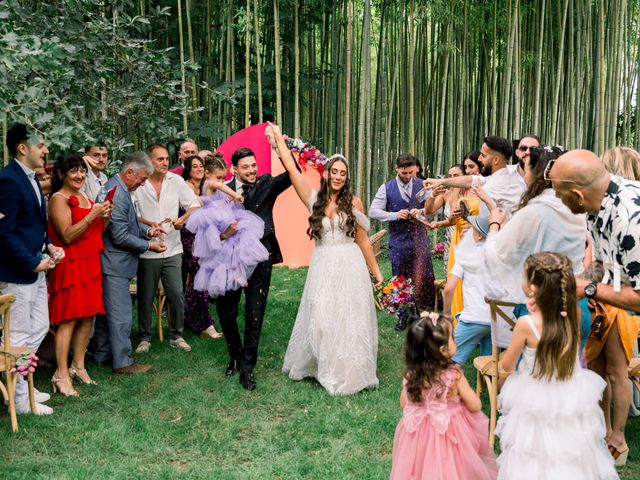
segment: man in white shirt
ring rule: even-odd
[[[521,184],[526,191],[527,186],[524,179],[525,165],[528,162],[532,149],[540,147],[541,142],[538,136],[530,134],[527,134],[514,143],[515,149],[515,160],[517,159],[516,163],[507,166],[510,172]]]
[[[482,176],[466,176],[443,179],[428,179],[424,181],[424,187],[434,189],[441,185],[451,188],[482,187],[494,205],[487,205],[489,211],[494,207],[503,208],[509,217],[518,208],[522,194],[525,190],[521,182],[511,174],[507,168],[507,163],[513,152],[512,145],[507,139],[496,136],[486,136],[480,151],[480,160],[483,165],[481,172]]]
[[[140,353],[148,352],[151,338],[151,313],[156,290],[160,279],[167,298],[171,323],[170,330],[170,346],[190,352],[191,348],[182,338],[184,325],[184,296],[181,271],[183,250],[179,230],[183,227],[191,212],[200,207],[197,197],[181,177],[168,171],[169,157],[167,149],[157,143],[146,148],[155,170],[146,183],[135,191],[134,196],[138,204],[141,221],[150,225],[161,225],[166,233],[165,241],[166,251],[158,253],[149,251],[142,254],[139,262],[137,275],[138,281],[138,316],[140,343],[135,352]],[[179,217],[180,207],[187,212]]]
[[[106,146],[103,145],[85,146],[85,154],[83,157],[88,166],[86,179],[81,190],[94,202],[103,191],[108,179],[104,172],[108,163],[108,151]]]

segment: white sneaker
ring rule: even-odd
[[[32,413],[28,400],[27,402],[22,402],[16,403],[16,414],[21,415]],[[49,415],[53,413],[53,409],[46,405],[40,403],[36,403],[36,415],[40,416],[45,415]]]
[[[150,341],[144,340],[140,342],[140,343],[136,349],[136,353],[148,353],[151,345]]]
[[[170,340],[170,343],[169,341],[171,347],[180,349],[186,352],[187,352],[191,351],[191,347],[184,339],[180,337],[174,340]]]
[[[43,403],[49,400],[50,398],[50,394],[43,392],[41,392],[34,388],[35,395],[34,393],[36,403]],[[8,406],[8,402],[6,399],[4,402],[4,406]]]
[[[50,394],[43,392],[41,392],[34,388],[35,395],[35,399],[36,403],[42,403],[46,402],[51,398]]]

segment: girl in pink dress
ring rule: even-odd
[[[423,312],[419,319],[414,318],[408,330],[405,355],[407,366],[400,401],[403,415],[396,429],[393,450],[391,480],[489,480],[497,478],[497,469],[495,455],[488,445],[488,418],[481,411],[481,401],[469,384],[460,367],[450,359],[457,350],[453,337],[453,325],[450,317]]]

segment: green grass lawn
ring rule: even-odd
[[[224,340],[210,341],[186,335],[194,350],[189,353],[174,350],[154,339],[150,353],[137,356],[137,360],[154,365],[150,374],[135,376],[113,376],[110,369],[87,366],[98,386],[80,386],[81,398],[66,398],[56,395],[49,402],[56,412],[48,417],[19,416],[20,432],[12,434],[5,408],[0,415],[0,478],[121,478],[316,479],[385,479],[390,471],[394,429],[401,414],[398,403],[403,366],[403,335],[393,331],[393,317],[379,313],[379,352],[378,363],[379,389],[345,397],[332,397],[313,381],[292,382],[280,370],[306,275],[306,269],[275,268],[256,370],[257,390],[249,393],[240,387],[237,375],[228,381],[223,375],[228,360]],[[630,419],[627,431],[631,448],[630,462],[621,472],[623,479],[640,479],[638,444],[640,419]],[[48,381],[54,371],[41,367],[36,374],[36,386],[43,391],[52,391]],[[466,375],[475,384],[475,375],[469,367]],[[385,272],[389,273],[389,264],[383,264]]]

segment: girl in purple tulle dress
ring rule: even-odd
[[[221,296],[226,292],[246,286],[248,280],[258,263],[268,260],[268,251],[260,241],[264,232],[264,223],[257,215],[244,209],[242,205],[243,197],[223,183],[227,173],[227,167],[223,160],[215,158],[206,163],[206,182],[201,199],[204,207],[192,213],[185,227],[195,235],[193,246],[193,256],[199,259],[200,268],[194,279],[194,289],[207,292],[213,297]],[[235,225],[237,233],[227,238],[223,234],[231,225]]]
[[[495,456],[488,443],[488,419],[481,411],[481,401],[470,386],[461,369],[450,359],[457,349],[453,337],[453,325],[449,317],[424,312],[419,319],[414,318],[408,329],[406,345],[406,359],[407,367],[400,402],[404,412],[395,433],[392,459],[393,463],[390,479],[395,480],[445,480],[458,479],[491,480],[496,478],[497,469]]]

